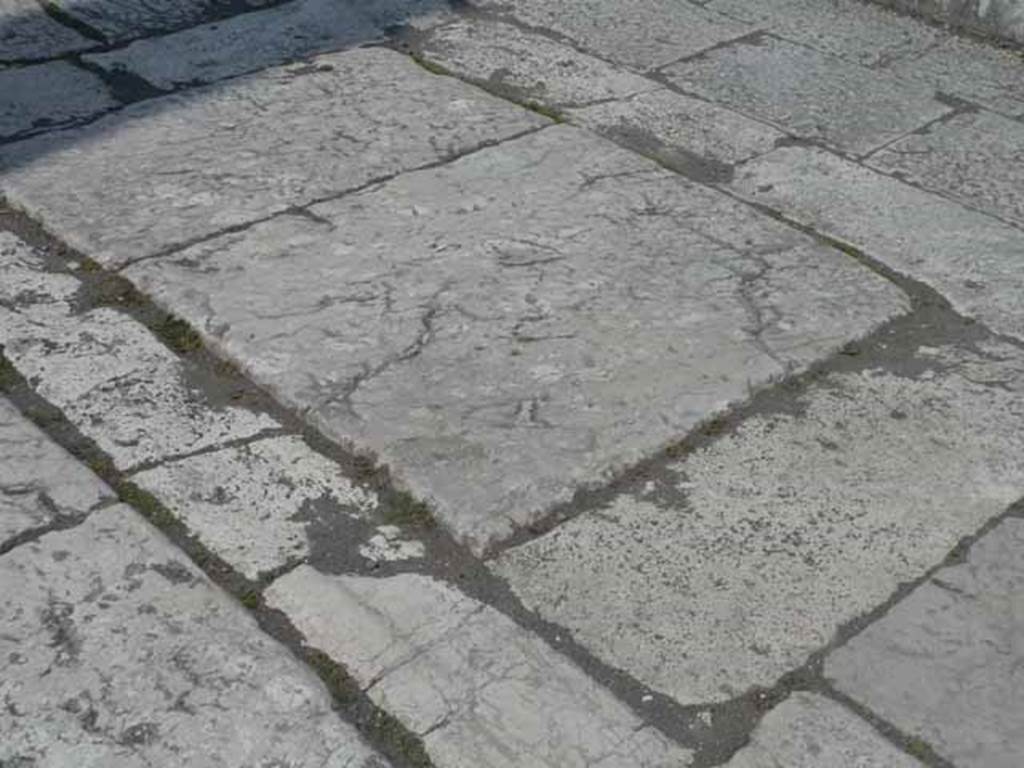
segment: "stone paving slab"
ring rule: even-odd
[[[944,568],[828,659],[825,672],[840,689],[908,733],[921,737],[958,768],[1016,768],[1024,763],[1024,731],[1020,728],[1024,705],[1024,520],[1008,518],[975,543],[963,564]]]
[[[1024,228],[1024,123],[987,112],[976,112],[959,115],[902,139],[870,157],[867,165],[900,177],[929,190],[947,196]]]
[[[865,722],[843,707],[819,695],[796,692],[766,715],[751,736],[751,744],[738,752],[724,768],[923,768],[923,764],[898,749],[884,739]]]
[[[69,274],[47,272],[39,256],[13,235],[0,232],[0,340],[6,357],[42,397],[63,411],[64,415],[97,444],[122,470],[252,436],[280,427],[272,418],[230,404],[230,393],[222,393],[224,402],[211,402],[178,357],[138,322],[116,309],[101,307],[81,312],[76,303],[83,284]]]
[[[119,105],[103,82],[93,74],[61,61],[0,71],[0,140],[64,126],[107,112]]]
[[[923,15],[945,25],[1024,44],[1024,4],[1019,0],[947,0],[873,0],[881,4],[901,9],[906,12]]]
[[[666,68],[662,72],[670,81],[684,90],[772,124],[797,137],[821,141],[837,149],[854,154],[864,154],[949,112],[949,107],[934,99],[932,94],[883,72],[869,69],[772,36],[764,35],[714,49],[703,55]]]
[[[266,4],[265,0],[48,0],[58,9],[69,17],[101,34],[110,42],[125,41],[148,34],[173,31],[200,23],[213,15],[225,14],[258,7]]]
[[[373,451],[415,495],[431,502],[457,535],[478,549],[528,523],[583,484],[594,483],[656,450],[760,384],[818,359],[907,308],[901,292],[843,255],[720,195],[584,131],[561,125],[312,209],[317,221],[301,216],[281,217],[166,258],[140,262],[125,273],[157,301],[171,307],[283,401],[302,411],[334,439]]]
[[[200,768],[314,764],[336,768],[386,768],[387,763],[362,743],[354,728],[339,720],[321,683],[284,648],[268,638],[241,608],[213,586],[133,510],[121,505],[96,512],[74,530],[49,534],[0,558],[0,702],[0,764],[15,766],[102,766],[106,768],[193,766]]]
[[[49,58],[87,48],[96,44],[73,30],[55,21],[42,10],[37,0],[0,0],[0,62]],[[7,87],[0,87],[1,93]]]
[[[10,204],[22,208],[69,244],[107,266],[117,266],[191,240],[362,186],[373,180],[450,157],[546,124],[548,120],[452,79],[432,75],[401,54],[378,48],[322,56],[302,65],[275,69],[135,105],[77,130],[10,145],[0,152],[0,162],[9,165],[0,184]]]
[[[606,662],[687,705],[731,699],[756,686],[769,686],[829,642],[839,627],[885,601],[903,581],[914,579],[942,560],[958,541],[1001,512],[1024,493],[1024,353],[1011,344],[894,349],[888,365],[829,375],[792,403],[748,417],[732,432],[681,460],[540,537],[503,553],[492,565],[531,610],[571,631],[576,639]]]
[[[7,400],[0,395],[0,549],[19,535],[42,528],[62,519],[82,518],[98,505],[114,498],[113,492],[30,422]]]
[[[1024,252],[1024,233],[987,216],[816,149],[792,147],[778,149],[743,166],[732,187],[752,200],[769,205],[794,220],[852,244],[889,268],[932,286],[961,313],[981,320],[994,330],[1024,338],[1024,279],[1020,267],[1020,254]]]
[[[567,660],[500,613],[427,576],[409,574],[380,578],[323,575],[305,565],[276,581],[265,593],[268,604],[285,612],[309,643],[345,665],[377,704],[394,715],[422,738],[436,768],[682,768],[690,764],[690,754],[644,723]]]

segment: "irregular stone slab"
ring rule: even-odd
[[[542,0],[479,0],[477,7],[511,15],[522,22],[570,39],[604,58],[645,70],[653,69],[754,31],[754,27],[690,4],[664,0],[636,0],[627,5],[613,0],[571,0],[555,4]]]
[[[1024,43],[1024,2],[1020,0],[920,0],[874,0],[882,4],[901,9],[910,13],[921,14],[944,24],[990,35],[1019,43]]]
[[[1024,116],[1024,60],[1018,52],[961,38],[951,38],[923,56],[896,62],[889,68],[891,72],[905,79],[913,79],[924,86],[973,102],[1010,116]]]
[[[0,0],[0,61],[28,60],[49,58],[84,49],[96,44],[69,28],[55,21],[43,12],[37,0]],[[6,92],[8,85],[0,86],[0,93]]]
[[[934,27],[902,15],[855,0],[831,0],[825,4],[818,0],[711,0],[705,7],[754,25],[788,40],[867,66],[887,65],[894,61],[921,54],[947,36]]]
[[[368,3],[363,0],[298,0],[263,11],[244,14],[170,35],[137,41],[126,47],[106,53],[86,56],[85,60],[112,72],[129,71],[140,76],[158,88],[170,90],[180,86],[211,82],[344,47],[381,40],[388,26],[399,23],[411,23],[446,6],[441,0],[378,0]]]
[[[104,264],[116,266],[216,232],[365,185],[372,180],[435,162],[546,124],[547,120],[450,78],[433,76],[403,55],[377,47],[324,56],[300,66],[272,70],[138,104],[60,137],[41,137],[0,150],[0,162],[9,165],[1,183],[9,202],[26,210],[70,244]]]
[[[374,701],[422,737],[429,756],[438,768],[477,766],[481,768],[610,768],[627,765],[637,768],[682,768],[690,764],[690,752],[669,742],[567,660],[505,616],[424,575],[406,574],[385,578],[326,576],[304,565],[276,581],[265,593],[268,604],[285,612],[309,644],[320,649],[347,668]]]
[[[102,482],[29,421],[8,401],[0,395],[0,548],[20,534],[45,527],[61,519],[83,517],[99,504],[114,499],[114,493]]]
[[[50,0],[54,6],[67,15],[101,34],[110,42],[121,41],[161,32],[169,32],[191,26],[210,19],[234,13],[266,4],[264,0]]]
[[[374,495],[354,486],[334,463],[309,448],[301,438],[288,436],[264,440],[171,462],[137,474],[132,480],[155,496],[208,547],[250,580],[308,557],[313,545],[312,536],[343,528],[345,517],[355,519],[365,516],[377,503]],[[345,542],[316,542],[324,547],[343,546]]]
[[[1024,126],[1021,122],[985,112],[957,115],[948,121],[914,133],[877,153],[868,160],[868,165],[892,174],[1018,225],[1024,225]]]
[[[816,149],[791,147],[780,149],[749,162],[738,174],[733,187],[749,198],[782,211],[787,216],[854,245],[888,267],[926,283],[945,296],[960,313],[980,319],[997,331],[1024,338],[1024,276],[1020,269],[1020,254],[1024,252],[1024,233],[984,215]]]
[[[888,75],[828,56],[807,47],[763,35],[715,49],[701,56],[666,68],[664,76],[684,90],[766,121],[800,138],[818,140],[844,151],[863,154],[947,113],[951,109],[915,86]]]
[[[826,768],[849,766],[860,768],[923,768],[923,764],[898,749],[883,739],[872,727],[845,708],[819,695],[797,692],[766,715],[751,736],[751,743],[739,752],[726,764],[725,768]]]
[[[816,360],[907,307],[901,292],[854,262],[789,228],[584,131],[561,125],[312,209],[313,217],[285,216],[162,259],[141,262],[125,272],[150,295],[185,316],[206,338],[333,438],[375,452],[416,495],[430,502],[458,535],[479,549],[570,497],[580,484],[597,483],[669,442],[760,384]]]
[[[786,410],[750,417],[729,435],[668,466],[645,487],[621,493],[600,508],[574,518],[544,536],[502,554],[493,564],[527,606],[572,632],[576,639],[605,661],[686,704],[731,699],[756,686],[769,686],[829,641],[840,626],[886,600],[900,583],[921,576],[961,539],[1004,509],[1024,492],[1024,353],[1010,345],[977,348],[940,347],[893,354],[903,372],[876,369],[829,375]]]
[[[941,755],[962,768],[1014,768],[1024,763],[1024,734],[1020,727],[1020,715],[1024,708],[1024,688],[1021,683],[1021,670],[1024,665],[1024,520],[1008,518],[972,546],[965,564],[944,568],[828,659],[825,673],[842,690],[906,732],[920,736]]]
[[[0,140],[26,135],[64,126],[109,111],[118,105],[103,82],[93,74],[61,61],[0,71]]]
[[[249,614],[218,590],[130,508],[118,506],[95,513],[76,529],[47,535],[0,558],[0,584],[18,587],[0,590],[0,697],[6,705],[0,709],[0,763],[7,765],[136,767],[186,765],[204,768],[312,764],[341,768],[386,768],[386,762],[362,743],[356,731],[333,712],[331,699],[318,680],[285,649],[263,634]]]
[[[10,233],[0,233],[0,341],[6,357],[44,399],[57,406],[81,432],[92,439],[123,470],[172,456],[206,448],[280,427],[271,417],[209,399],[190,376],[182,361],[138,322],[116,310],[103,307],[82,312],[76,306],[81,283],[70,275],[47,271],[37,254]],[[216,382],[208,382],[207,390],[215,390]]]

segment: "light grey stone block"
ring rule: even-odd
[[[7,139],[65,126],[109,111],[118,105],[103,82],[93,74],[61,61],[18,68],[0,70],[0,139]]]
[[[37,0],[0,0],[0,61],[28,60],[48,58],[84,49],[96,44],[73,30],[55,21],[42,10]],[[2,85],[0,92],[8,87]]]
[[[0,558],[0,708],[0,763],[12,766],[134,768],[187,765],[202,768],[313,764],[336,768],[386,768],[387,763],[363,744],[354,728],[340,720],[324,687],[286,649],[266,637],[243,609],[214,587],[182,555],[128,507],[118,506],[96,512],[74,530],[49,534]]]
[[[715,49],[703,55],[666,68],[663,73],[673,83],[685,90],[772,124],[800,138],[818,140],[838,149],[855,154],[864,154],[950,111],[949,107],[935,100],[932,94],[890,75],[835,58],[806,47],[764,35]]]
[[[571,496],[578,486],[598,482],[650,453],[774,377],[799,369],[907,308],[903,293],[846,257],[715,192],[582,130],[560,125],[311,209],[317,221],[301,216],[280,217],[240,233],[198,244],[177,256],[140,262],[125,273],[158,301],[182,314],[216,346],[335,439],[373,451],[414,494],[434,503],[444,522],[478,550]]]
[[[840,689],[907,733],[921,737],[952,764],[965,768],[1015,768],[1024,763],[1024,732],[1021,727],[1024,698],[1021,671],[1024,667],[1024,520],[1007,518],[973,545],[964,564],[943,568],[827,660],[825,672]]]
[[[8,166],[0,185],[12,205],[22,208],[71,245],[110,267],[288,209],[344,192],[410,168],[427,165],[546,124],[547,120],[450,78],[433,76],[399,53],[377,48],[323,56],[303,65],[276,69],[138,104],[77,130],[14,144],[0,150],[0,161]]]
[[[621,768],[683,768],[690,764],[690,753],[640,721],[628,708],[536,637],[490,607],[480,604],[430,577],[412,574],[381,578],[325,576],[304,565],[273,583],[266,593],[268,604],[284,612],[311,644],[347,667],[373,700],[422,737],[428,753],[437,768],[519,768]]]
[[[1024,252],[1024,233],[984,215],[818,150],[794,147],[780,149],[749,162],[738,174],[733,187],[751,199],[782,211],[786,216],[852,244],[886,266],[925,283],[944,295],[960,313],[978,318],[997,331],[1024,338],[1024,276],[1020,268],[1020,254]]]
[[[874,0],[882,4],[901,9],[908,12],[921,15],[954,27],[964,29],[1018,43],[1024,43],[1024,0]]]
[[[114,499],[114,493],[101,481],[28,420],[7,400],[0,395],[0,547],[20,534],[44,527],[62,518],[77,518],[87,514],[100,503]]]
[[[1003,343],[998,346],[921,348],[893,354],[900,370],[873,369],[830,374],[786,410],[751,416],[733,432],[673,463],[644,486],[616,495],[600,508],[571,519],[544,536],[503,553],[492,565],[530,609],[564,627],[598,657],[686,704],[731,699],[756,686],[770,686],[830,641],[839,627],[886,600],[901,583],[921,576],[967,536],[1024,493],[1024,352]]]

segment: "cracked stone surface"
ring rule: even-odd
[[[843,707],[819,695],[797,692],[767,714],[752,734],[750,745],[741,750],[726,764],[725,768],[835,768],[842,766],[853,768],[924,768],[922,763],[901,751],[881,737],[872,727]]]
[[[712,50],[703,55],[666,68],[662,72],[669,80],[684,90],[770,123],[799,138],[817,140],[846,152],[864,154],[951,111],[949,107],[934,99],[931,94],[886,73],[866,68],[772,36],[764,35]]]
[[[227,441],[248,437],[279,426],[271,417],[230,405],[230,393],[223,393],[223,402],[212,402],[178,357],[137,321],[115,309],[103,307],[81,311],[77,305],[82,284],[70,274],[46,271],[40,256],[13,235],[0,231],[0,340],[6,357],[41,397],[61,409],[69,420],[125,470],[171,456],[211,447]]]
[[[786,409],[750,416],[730,434],[668,466],[647,483],[621,493],[537,539],[503,553],[492,565],[530,608],[567,629],[595,655],[686,704],[730,699],[755,686],[769,686],[828,642],[839,627],[887,599],[901,583],[921,576],[959,542],[1024,494],[1024,354],[1015,346],[987,344],[973,348],[949,346],[894,352],[891,366],[828,375]]]
[[[964,563],[940,569],[932,577],[827,660],[825,673],[840,689],[904,731],[922,738],[951,763],[964,768],[1014,768],[1024,763],[1024,733],[1019,726],[1024,703],[1024,519],[1007,518],[973,545]]]
[[[36,0],[0,0],[0,61],[28,60],[52,57],[84,49],[95,44],[71,29],[55,21],[43,12]],[[5,92],[8,86],[0,86],[0,92]]]
[[[0,583],[19,587],[0,590],[0,722],[0,764],[15,766],[102,766],[106,768],[187,765],[201,768],[313,764],[339,768],[386,768],[387,763],[362,743],[354,728],[340,720],[320,682],[284,648],[265,636],[240,606],[210,584],[200,572],[132,510],[120,505],[94,513],[76,529],[47,535],[0,557]]]
[[[157,32],[167,32],[197,24],[213,15],[230,13],[264,5],[264,0],[48,0],[65,14],[99,33],[109,41],[122,41]]]
[[[114,494],[106,485],[81,465],[26,418],[6,399],[0,396],[0,515],[0,548],[20,534],[43,528],[59,520],[83,517],[99,504],[113,499]]]
[[[106,112],[118,105],[103,82],[93,74],[61,61],[27,67],[0,71],[0,140],[67,125]]]
[[[373,700],[399,718],[411,730],[422,735],[428,753],[437,767],[510,768],[527,765],[539,768],[682,768],[690,764],[690,752],[672,744],[546,644],[498,612],[425,575],[409,574],[380,578],[323,575],[304,565],[275,582],[265,594],[270,605],[284,611],[311,644],[346,666]]]
[[[817,359],[907,308],[901,292],[836,251],[586,132],[561,125],[312,209],[313,218],[292,215],[198,245],[176,256],[142,262],[125,273],[147,292],[188,320],[249,373],[337,440],[374,451],[418,497],[431,501],[456,534],[479,549],[572,495],[578,485],[595,482],[650,453],[757,386]]]
[[[311,538],[326,530],[334,533],[364,517],[377,505],[375,495],[354,486],[334,463],[309,448],[300,438],[290,436],[268,439],[163,464],[133,476],[133,481],[154,495],[208,547],[250,580],[306,558],[312,549]],[[332,539],[332,546],[342,545]]]
[[[1020,269],[1020,255],[1024,250],[1024,232],[957,204],[815,149],[792,147],[780,149],[749,162],[737,174],[733,187],[754,201],[772,206],[792,219],[850,243],[893,270],[927,283],[951,302],[958,312],[981,319],[996,331],[1024,338],[1024,277]]]
[[[107,266],[116,266],[204,236],[367,184],[374,179],[438,161],[546,124],[547,120],[452,79],[431,75],[401,54],[375,47],[322,56],[300,65],[279,68],[137,104],[74,131],[31,139],[0,149],[0,162],[8,166],[0,185],[10,203],[29,212],[68,243]]]
[[[644,70],[656,68],[753,31],[752,26],[690,4],[664,0],[637,0],[628,4],[606,0],[565,0],[556,5],[544,0],[480,0],[475,6],[513,17],[517,20],[547,33],[567,38],[604,58]]]
[[[869,166],[896,175],[931,191],[939,193],[1024,228],[1024,126],[1021,122],[986,112],[975,112],[956,116],[927,130],[912,134],[875,154],[866,162]],[[1020,73],[1024,77],[1024,64]]]

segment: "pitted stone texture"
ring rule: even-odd
[[[902,9],[911,13],[919,13],[948,25],[1002,38],[1019,44],[1024,43],[1024,0],[874,0],[880,3]]]
[[[902,293],[838,252],[587,132],[562,125],[311,209],[317,219],[285,217],[201,244],[172,257],[138,263],[125,273],[158,301],[173,308],[261,382],[337,440],[372,449],[415,494],[434,503],[442,519],[477,549],[527,523],[583,484],[604,481],[610,473],[647,455],[768,380],[809,364],[907,307]]]
[[[133,480],[163,503],[201,542],[250,580],[308,557],[313,545],[310,539],[327,531],[341,533],[347,521],[357,520],[370,512],[376,504],[375,496],[352,485],[336,464],[313,451],[299,437],[278,437],[167,463],[135,475]]]
[[[386,768],[386,762],[362,744],[356,731],[333,712],[330,698],[317,679],[284,648],[268,638],[239,606],[218,590],[131,509],[119,505],[96,513],[74,530],[52,534],[0,557],[0,702],[0,764],[14,766],[101,766],[111,768],[188,765],[203,768],[314,764],[336,768]]]
[[[850,243],[892,269],[926,283],[945,296],[959,312],[980,319],[999,332],[1024,337],[1024,275],[1020,268],[1020,256],[1024,251],[1024,233],[983,214],[818,150],[792,147],[780,149],[749,162],[737,175],[733,188],[754,201],[771,206],[792,219]]]
[[[1019,51],[1002,49],[967,39],[955,37],[921,57],[896,62],[889,68],[892,73],[906,79],[914,80],[921,86],[965,99],[1010,116],[1024,116],[1024,57]]]
[[[750,744],[734,756],[723,768],[857,768],[923,768],[923,764],[899,750],[880,736],[872,727],[845,708],[819,695],[797,692],[766,715],[751,736]]]
[[[0,395],[0,547],[18,535],[44,527],[58,520],[84,516],[100,503],[113,499],[114,495],[109,488],[24,417],[10,402]]]
[[[103,82],[93,74],[61,61],[0,71],[0,141],[64,126],[108,111],[118,105]]]
[[[825,672],[840,689],[904,731],[919,736],[954,765],[964,768],[1016,768],[1024,763],[1024,731],[1020,728],[1024,705],[1024,520],[1008,518],[975,543],[964,564],[944,568],[828,659]]]
[[[722,0],[711,0],[705,7],[754,25],[781,37],[866,66],[879,66],[922,53],[947,37],[934,27],[858,0]]]
[[[986,112],[961,114],[946,122],[932,126],[928,130],[912,134],[872,156],[867,164],[1020,226],[1024,227],[1024,123]]]
[[[82,433],[96,442],[122,470],[178,454],[199,450],[280,426],[270,417],[237,407],[210,402],[189,379],[187,370],[178,357],[158,341],[143,325],[117,310],[103,307],[80,312],[75,302],[82,283],[68,274],[49,272],[31,249],[9,233],[0,233],[0,341],[6,357],[42,398],[57,406]]]
[[[690,764],[690,753],[667,740],[545,643],[497,612],[424,575],[408,574],[384,578],[326,576],[303,566],[275,582],[265,593],[269,605],[283,611],[308,641],[346,667],[376,703],[422,737],[428,753],[437,768],[519,768],[683,768]]]
[[[122,41],[159,32],[168,32],[194,25],[205,20],[266,4],[265,0],[48,0],[59,10],[101,34],[109,41]]]
[[[49,58],[83,49],[96,44],[74,31],[55,21],[43,12],[37,0],[0,0],[0,61],[29,60]],[[1,94],[8,86],[0,86]]]
[[[168,90],[181,86],[207,83],[339,48],[381,40],[390,24],[419,22],[425,14],[436,16],[444,4],[439,0],[300,0],[263,11],[244,14],[170,35],[137,41],[124,48],[101,54],[85,56],[85,60],[112,72],[130,71],[157,87]]]
[[[547,120],[450,78],[433,76],[399,53],[377,48],[323,56],[303,65],[276,69],[135,105],[78,130],[22,142],[0,151],[0,162],[9,166],[0,184],[11,203],[26,210],[70,244],[106,265],[116,266],[213,233],[367,184],[371,180],[435,162],[546,124]]]
[[[555,4],[545,0],[480,0],[476,5],[485,9],[507,14],[524,23],[570,39],[603,58],[646,70],[656,68],[753,31],[754,27],[690,4],[666,0],[635,0],[627,4],[611,0],[569,0]]]
[[[947,113],[950,109],[919,88],[889,75],[823,54],[811,49],[766,35],[716,49],[696,58],[666,68],[663,73],[672,82],[683,89],[770,123],[800,138],[818,140],[838,149],[857,154],[863,154]]]
[[[900,356],[901,374],[879,369],[829,375],[786,410],[749,417],[732,433],[672,464],[648,486],[620,494],[598,510],[581,515],[540,538],[504,553],[493,565],[528,607],[567,629],[594,654],[686,704],[730,699],[756,686],[769,686],[831,640],[837,628],[887,599],[900,583],[918,577],[943,558],[961,538],[1006,509],[1024,490],[1024,352],[1004,344],[977,349],[925,348]]]

